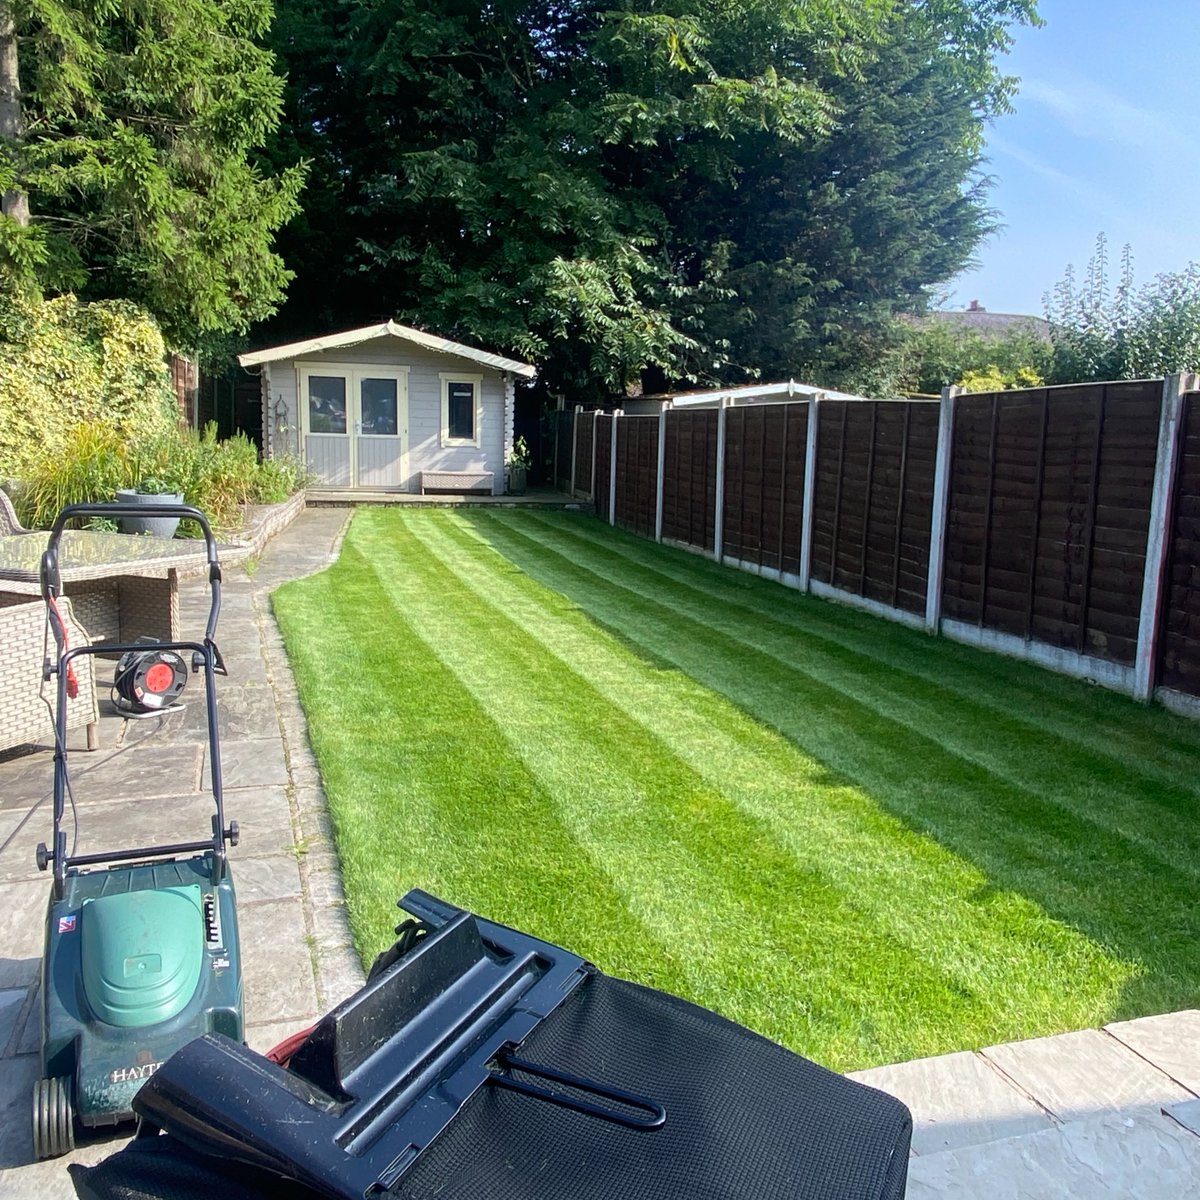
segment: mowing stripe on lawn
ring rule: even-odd
[[[827,1061],[849,1062],[843,1041],[867,1042],[875,1060],[892,1057],[900,1045],[892,1025],[876,1028],[862,1002],[875,1006],[882,990],[900,1012],[957,1011],[959,1020],[984,1020],[987,1001],[947,979],[853,908],[821,873],[803,870],[760,828],[662,746],[658,738],[594,692],[587,680],[538,655],[539,645],[504,614],[480,606],[435,559],[421,555],[400,528],[375,533],[376,521],[357,522],[348,538],[370,558],[394,600],[485,708],[503,719],[507,736],[535,778],[556,797],[565,822],[643,921],[689,950],[682,991],[787,1043],[809,1049],[822,1044]],[[593,715],[593,724],[581,729],[557,723],[557,716],[573,704]],[[737,931],[735,940],[713,937],[724,921]]]
[[[855,788],[831,786],[823,769],[784,739],[761,726],[717,695],[676,672],[651,671],[617,640],[601,638],[583,613],[547,603],[547,590],[527,576],[512,573],[511,566],[461,521],[411,524],[410,531],[458,577],[459,584],[512,618],[568,669],[584,671],[595,688],[639,722],[656,730],[664,745],[770,831],[806,869],[823,872],[856,907],[962,987],[984,998],[994,993],[989,981],[1010,975],[1013,941],[1020,939],[1042,960],[1015,996],[1012,988],[1005,990],[1002,1020],[1028,1021],[1031,1012],[1059,1009],[1059,994],[1080,970],[1108,970],[1119,983],[1129,969],[1096,963],[1097,947],[1040,912],[1030,901],[1012,894],[985,891],[985,877],[932,842],[908,831]],[[940,897],[936,912],[919,912],[894,900],[917,884]],[[860,882],[869,876],[875,886],[864,890]],[[997,1041],[1008,1033],[997,1027]],[[1071,938],[1080,944],[1068,952]]]
[[[617,556],[662,583],[669,581],[701,596],[744,611],[747,617],[772,621],[922,679],[973,704],[997,712],[1024,730],[1052,733],[1083,746],[1103,762],[1121,749],[1136,757],[1136,770],[1147,779],[1156,779],[1200,797],[1200,782],[1195,771],[1200,745],[1200,730],[1159,708],[1141,705],[1132,710],[1125,698],[1103,688],[1088,697],[1089,721],[1079,721],[1077,710],[1083,693],[1080,682],[1001,655],[987,654],[949,640],[938,642],[938,650],[931,657],[927,635],[897,626],[885,643],[878,635],[878,619],[850,608],[816,599],[690,553],[663,554],[661,548],[631,534],[563,514],[530,512],[527,531],[541,524],[558,540],[577,541],[604,555]],[[1155,737],[1156,754],[1150,759],[1143,755],[1146,734]]]
[[[830,685],[849,698],[914,729],[935,731],[938,745],[1049,804],[1069,807],[1080,817],[1134,843],[1169,869],[1200,877],[1200,831],[1185,825],[1168,845],[1161,840],[1161,822],[1193,812],[1197,798],[1193,790],[1149,779],[1132,763],[1112,758],[1102,760],[1070,741],[1027,724],[1015,714],[1002,715],[918,677],[817,638],[798,637],[794,628],[764,617],[748,623],[742,614],[714,608],[710,599],[690,593],[676,584],[668,588],[643,580],[622,578],[622,586],[641,598],[691,618]],[[574,562],[578,559],[567,547],[535,535],[529,540]],[[605,579],[613,577],[609,561],[594,568]]]

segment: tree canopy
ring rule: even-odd
[[[281,117],[283,84],[262,42],[273,13],[269,0],[0,0],[0,280],[8,289],[74,290],[84,297],[132,298],[151,310],[176,348],[194,348],[210,335],[239,331],[272,313],[290,276],[272,246],[273,233],[295,213],[304,171],[296,162],[274,175],[257,165],[256,154]]]
[[[313,160],[303,212],[279,243],[296,276],[286,307],[263,336],[290,336],[392,316],[537,360],[550,387],[620,386],[650,366],[664,379],[742,380],[753,373],[839,375],[888,344],[893,313],[923,305],[927,289],[959,271],[990,224],[979,167],[982,122],[1006,106],[1013,86],[996,65],[1014,24],[1037,21],[1034,0],[676,0],[672,3],[495,0],[487,5],[421,0],[280,0],[270,42],[286,69],[288,120],[272,151],[279,163]]]

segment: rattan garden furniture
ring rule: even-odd
[[[67,530],[62,537],[59,559],[64,592],[72,599],[77,617],[95,642],[131,643],[141,636],[170,641],[179,639],[178,606],[178,574],[200,573],[205,569],[205,555],[189,542],[83,530]],[[40,596],[39,565],[49,535],[39,532],[0,537],[0,595]]]
[[[22,744],[53,740],[53,711],[55,682],[43,680],[43,666],[47,650],[45,605],[40,601],[10,594],[0,594],[0,751]],[[73,661],[79,688],[78,695],[67,702],[67,728],[86,726],[88,750],[98,747],[98,714],[92,657],[81,656]],[[70,600],[63,598],[59,603],[71,645],[82,645],[88,642],[87,633],[76,619]]]
[[[10,499],[4,491],[0,488],[0,536],[8,536],[32,532],[19,523],[14,507]]]

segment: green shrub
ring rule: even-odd
[[[307,475],[296,461],[259,462],[255,445],[242,434],[218,442],[215,424],[209,424],[203,432],[174,430],[127,443],[109,425],[93,422],[76,427],[61,450],[43,453],[33,465],[16,500],[23,519],[33,527],[47,527],[64,504],[113,501],[119,489],[132,488],[149,479],[169,491],[182,494],[186,503],[202,510],[216,529],[236,530],[242,522],[242,505],[280,502],[307,484]],[[182,531],[192,536],[199,530],[185,521]]]
[[[46,301],[5,294],[0,297],[0,478],[23,478],[43,455],[64,452],[80,424],[103,423],[128,442],[169,432],[178,416],[167,367],[162,337],[151,317],[132,303],[121,301],[82,303],[69,295]]]
[[[78,425],[68,433],[60,449],[44,449],[32,466],[16,495],[16,504],[22,520],[33,528],[47,528],[60,510],[65,505],[113,500],[117,489],[132,486],[133,478],[127,443],[112,425],[97,420]]]

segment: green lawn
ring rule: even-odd
[[[335,566],[274,594],[333,813],[355,939],[367,959],[390,940],[395,898],[413,885],[576,950],[608,971],[689,996],[840,1071],[1189,1007],[1200,1001],[1200,728],[1101,690],[918,633],[609,529],[585,514],[479,510],[359,511]]]

